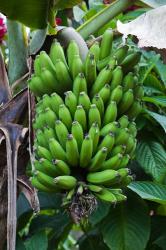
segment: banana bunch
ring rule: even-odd
[[[104,34],[100,45],[96,42],[92,45],[84,63],[81,59],[78,45],[75,41],[71,41],[67,49],[66,54],[59,42],[54,41],[51,47],[49,56],[44,50],[36,58],[34,62],[34,73],[29,81],[29,88],[37,98],[35,118],[33,122],[33,126],[35,133],[34,144],[33,148],[34,152],[34,163],[35,171],[31,181],[34,186],[41,191],[50,192],[67,192],[67,199],[71,199],[74,195],[82,195],[88,192],[92,193],[96,197],[104,201],[114,203],[126,200],[126,196],[122,192],[122,188],[128,185],[132,180],[129,169],[126,167],[130,159],[134,157],[137,130],[134,120],[141,111],[141,100],[143,96],[143,88],[140,84],[134,70],[138,63],[140,58],[140,53],[128,51],[127,45],[121,47],[112,52],[113,36],[112,30],[108,29]]]

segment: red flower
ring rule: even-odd
[[[56,25],[58,25],[58,26],[62,24],[62,19],[58,17],[56,17]]]
[[[2,41],[4,36],[7,31],[6,24],[5,26],[4,20],[1,16],[0,19],[0,44]]]

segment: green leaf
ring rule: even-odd
[[[47,32],[47,29],[38,29],[40,30],[33,31],[31,35],[32,35],[32,39],[29,46],[29,54],[31,55],[35,54],[39,51],[43,44],[45,40]]]
[[[112,250],[141,250],[145,249],[145,247],[149,238],[150,230],[150,219],[147,207],[144,201],[137,196],[132,194],[130,194],[127,201],[116,206],[116,208],[111,207],[109,216],[105,220],[105,222],[101,228],[102,233],[104,241],[108,246]]]
[[[135,181],[137,182],[132,182],[128,187],[133,191],[138,194],[138,195],[144,199],[156,202],[156,203],[165,204],[166,204],[166,185],[162,185],[157,183],[145,181]]]
[[[26,241],[25,242],[26,250],[36,250],[38,249],[43,250],[47,250],[48,244],[48,240],[45,232],[43,231],[39,232],[36,233],[36,234]]]
[[[56,4],[55,2],[55,5],[56,9],[63,9],[70,8],[76,5],[82,1],[83,0],[68,0],[70,1],[62,0],[58,1],[60,0],[58,0]]]
[[[154,74],[150,73],[149,73],[144,81],[144,86],[152,87],[153,88],[164,93],[164,87],[162,83]]]
[[[145,171],[145,172],[149,174],[155,179],[159,181],[161,181],[166,172],[166,152],[162,145],[157,142],[148,140],[146,141],[140,141],[137,146],[136,153],[136,158],[138,162]]]
[[[156,105],[156,106],[160,105],[158,106],[166,107],[166,96],[153,96],[149,97],[145,96],[147,97],[143,97],[143,101],[152,103]]]
[[[98,223],[104,218],[106,217],[109,211],[110,207],[110,205],[106,203],[104,203],[100,201],[98,201],[98,205],[97,209],[93,212],[89,219],[89,220],[92,224],[93,225],[97,224]]]
[[[154,245],[155,244],[162,248],[162,250],[166,250],[166,234],[161,235],[159,238],[156,239],[158,240],[154,241]]]
[[[130,0],[126,0],[120,1],[122,0],[118,0],[113,3],[109,5],[95,15],[78,28],[77,30],[84,39],[86,39],[90,36],[89,35],[93,34],[97,31],[104,25],[128,7],[131,3],[131,1]]]
[[[109,250],[109,249],[105,243],[103,242],[102,235],[98,233],[94,232],[96,231],[92,231],[85,234],[80,238],[78,244],[79,242],[79,250],[95,250],[93,249],[99,250],[97,249],[104,250]]]
[[[164,130],[166,134],[166,116],[162,115],[159,114],[154,112],[150,111],[147,110],[147,113],[157,121],[161,126]]]
[[[165,5],[165,0],[139,0],[142,2],[148,5],[153,8],[156,8],[160,6]]]
[[[157,62],[155,67],[159,75],[165,86],[166,88],[166,66],[161,60],[157,60],[159,61]]]

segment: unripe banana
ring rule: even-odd
[[[50,161],[54,158],[52,156],[50,152],[50,151],[45,148],[38,145],[36,151],[37,156],[40,158],[44,158]]]
[[[124,73],[128,72],[133,69],[133,68],[137,63],[138,65],[139,59],[140,61],[141,53],[139,52],[135,52],[130,54],[122,61],[121,65],[123,69],[123,72],[126,72]]]
[[[113,191],[116,189],[110,189],[110,191],[114,194],[116,198],[116,202],[120,202],[128,200],[127,199],[127,197],[120,192],[116,191]]]
[[[132,150],[129,154],[131,158],[132,159],[133,159],[135,152],[135,151],[137,144],[137,140],[135,138],[135,143]]]
[[[82,106],[83,105],[78,105],[74,116],[74,120],[78,121],[79,123],[82,127],[84,131],[86,131],[87,125],[86,115],[85,111]]]
[[[91,191],[95,193],[101,192],[103,188],[100,186],[89,184],[91,185],[87,185],[87,188]]]
[[[115,204],[116,204],[117,200],[116,197],[109,189],[103,188],[101,191],[101,192],[95,194],[99,199],[105,201],[105,202],[109,202]]]
[[[34,61],[34,72],[36,76],[40,76],[42,69],[40,63],[40,58],[39,57],[41,56],[37,55]]]
[[[130,159],[130,156],[127,154],[123,156],[118,168],[120,168],[118,169],[122,168],[126,167]]]
[[[91,94],[92,98],[95,94],[99,93],[99,91],[106,85],[104,84],[109,84],[112,78],[112,68],[108,65],[102,70],[101,70],[96,79],[96,80],[93,85],[91,90]]]
[[[87,93],[87,85],[85,77],[83,73],[81,73],[74,79],[73,86],[73,92],[78,99],[80,92],[84,92]]]
[[[66,162],[67,160],[66,153],[63,149],[62,147],[56,139],[52,138],[50,139],[49,140],[49,147],[51,154],[51,159],[57,159],[62,160]],[[43,158],[47,158],[45,157],[40,157]]]
[[[84,168],[85,167],[87,167],[90,162],[92,156],[93,150],[93,142],[90,136],[88,135],[86,135],[82,143],[82,145],[80,153],[80,166]]]
[[[106,147],[101,147],[103,148],[99,149],[95,156],[93,157],[88,168],[90,172],[91,170],[92,172],[95,171],[99,170],[101,167],[101,166],[105,160],[107,156],[107,151],[108,151]]]
[[[36,114],[37,114],[44,111],[45,107],[44,109],[43,100],[44,99],[40,99],[40,100],[37,104],[36,102],[35,108]],[[47,96],[49,97],[47,94],[46,95]],[[44,95],[44,96],[45,96],[45,95]]]
[[[45,94],[44,94],[41,101],[43,109],[49,108],[52,109],[51,102],[52,104],[51,97],[49,95]]]
[[[113,133],[111,132],[105,136],[101,142],[98,148],[99,149],[103,148],[104,147],[108,148],[107,149],[107,153],[109,153],[112,149],[113,146],[115,142],[115,137]]]
[[[46,108],[45,111],[45,117],[46,125],[50,126],[48,127],[54,128],[55,126],[55,121],[57,120],[57,116],[56,115],[50,108]]]
[[[54,192],[58,192],[59,190],[57,187],[54,182],[54,178],[47,175],[39,171],[37,171],[36,174],[36,176],[35,176],[40,183],[50,189],[54,191]]]
[[[55,129],[58,140],[61,145],[64,149],[66,148],[66,144],[68,133],[69,133],[67,128],[64,123],[60,120],[57,120],[55,124]]]
[[[128,138],[128,140],[126,142],[126,148],[125,153],[130,154],[130,153],[134,147],[135,143],[135,138],[134,137],[130,135]]]
[[[61,93],[63,93],[63,92],[71,89],[72,87],[72,82],[68,69],[64,63],[59,59],[57,61],[56,59],[55,69],[57,78],[61,89]]]
[[[124,45],[122,46],[117,49],[116,50],[113,54],[113,55],[116,59],[119,65],[123,60],[124,60],[127,54],[128,50],[128,45]]]
[[[126,145],[118,145],[114,147],[113,146],[112,152],[111,150],[110,156],[112,156],[112,157],[118,154],[118,153],[123,154],[124,153],[126,149]]]
[[[123,72],[121,66],[117,66],[113,71],[112,73],[112,77],[111,84],[110,83],[111,90],[115,89],[118,85],[121,85],[123,77]]]
[[[37,130],[36,135],[36,137],[38,144],[39,145],[43,147],[47,147],[47,141],[45,141],[45,138],[44,138],[42,130]]]
[[[133,72],[129,72],[124,78],[123,81],[123,85],[122,83],[124,92],[128,91],[129,89],[133,89],[134,85],[134,76]]]
[[[55,166],[48,161],[49,165],[48,163],[48,165],[42,163],[46,161],[48,160],[46,160],[43,158],[42,157],[39,161],[37,160],[34,161],[34,163],[35,169],[51,177],[55,177],[59,175],[59,172],[57,171]]]
[[[100,49],[100,54],[99,56],[100,60],[101,60],[110,55],[111,53],[112,47],[113,37],[113,33],[112,29],[107,29],[104,33],[102,39]]]
[[[62,47],[60,43],[56,40],[54,40],[51,46],[49,55],[54,65],[56,64],[56,60],[59,59],[67,66],[67,64],[64,52]]]
[[[43,132],[43,136],[45,140],[46,146],[47,148],[49,145],[49,139],[54,138],[56,138],[56,135],[54,129],[53,129],[49,127],[44,127]]]
[[[51,189],[42,184],[38,181],[37,177],[33,176],[35,177],[30,178],[31,184],[36,188],[41,191],[50,193],[51,191],[51,193],[54,192],[54,189]]]
[[[95,57],[93,54],[89,53],[88,53],[85,63],[85,75],[87,82],[88,89],[91,88],[91,87],[95,81],[97,76],[96,68],[96,64]]]
[[[118,105],[118,114],[120,114],[120,115],[124,113],[130,108],[134,101],[134,98],[133,91],[134,90],[130,89],[124,93],[122,98],[119,104]]]
[[[34,95],[38,96],[42,96],[45,93],[49,93],[51,92],[43,83],[40,77],[38,76],[32,76],[30,80],[28,80],[28,84],[30,89],[34,94]]]
[[[89,130],[89,134],[92,140],[93,144],[93,155],[95,153],[98,145],[100,133],[99,132],[99,127],[97,123],[93,123],[90,129]]]
[[[69,109],[63,104],[62,103],[59,107],[59,119],[65,124],[68,129],[69,130],[70,130],[72,123],[72,119]]]
[[[77,44],[73,39],[72,42],[71,40],[67,49],[67,55],[69,68],[73,67],[72,66],[72,63],[74,55],[79,55],[79,49]]]
[[[130,172],[131,171],[127,168],[120,168],[122,169],[118,169],[117,171],[121,179],[122,182],[124,178],[125,179],[127,177]]]
[[[129,126],[129,121],[127,116],[125,115],[124,115],[120,117],[118,121],[120,125],[120,128],[127,128],[128,124]]]
[[[79,163],[79,154],[77,142],[75,138],[74,138],[72,134],[69,134],[67,138],[66,147],[66,154],[68,163],[73,167],[77,167]]]
[[[104,162],[101,166],[101,169],[104,170],[108,169],[112,169],[116,170],[119,169],[120,164],[122,160],[123,156],[122,154],[118,153],[118,154],[113,156],[109,159]]]
[[[43,68],[41,73],[40,76],[44,84],[49,88],[51,92],[57,91],[59,94],[60,90],[60,83],[59,85],[58,81],[55,76],[55,72],[53,76],[53,73],[47,69]]]
[[[88,114],[89,120],[89,128],[91,127],[93,123],[97,123],[100,128],[101,124],[101,120],[100,113],[98,109],[95,104],[92,104],[90,107],[89,112],[89,116]]]
[[[136,119],[136,117],[140,114],[142,110],[142,106],[139,100],[137,100],[133,102],[132,107],[131,105],[127,112],[127,114],[129,118],[130,119],[134,119],[132,120]]]
[[[87,181],[93,184],[103,184],[103,185],[107,184],[111,184],[111,182],[113,182],[118,179],[119,175],[117,171],[108,169],[109,170],[105,170],[98,172],[91,173],[87,174]]]
[[[114,69],[114,68],[117,64],[117,60],[113,57],[112,56],[112,55],[109,56],[97,62],[97,67],[98,71],[100,71],[105,67],[108,65],[110,66],[110,68]]]
[[[136,137],[137,133],[136,123],[134,122],[130,122],[128,126],[129,132],[133,137]]]
[[[84,69],[82,61],[79,55],[74,55],[71,66],[71,68],[69,68],[73,79],[74,80],[76,76],[80,73],[83,73]]]
[[[94,103],[98,109],[100,113],[101,119],[103,117],[104,113],[104,104],[103,99],[99,96],[101,95],[97,94],[93,97],[92,101],[93,105]]]
[[[59,113],[59,107],[61,104],[65,104],[64,103],[61,97],[56,93],[52,93],[50,99],[51,97],[51,105],[52,109],[56,114],[57,116]]]
[[[69,91],[65,93],[65,104],[68,108],[72,116],[73,118],[76,110],[77,104],[77,99],[75,95],[72,91]]]
[[[41,51],[39,57],[41,68],[45,68],[48,69],[52,74],[53,72],[53,76],[55,73],[55,69],[54,65],[51,60],[47,53],[45,51]]]
[[[36,129],[40,129],[44,127],[46,124],[45,117],[45,113],[41,111],[41,112],[38,113],[35,119],[35,127]]]
[[[90,106],[91,104],[89,96],[84,92],[80,92],[78,100],[78,104],[81,105],[82,105],[82,106],[86,112],[87,114],[89,112]]]
[[[57,188],[61,189],[68,190],[72,189],[76,187],[77,181],[75,177],[71,176],[59,176],[55,178],[54,179],[54,184],[55,184]]]
[[[111,94],[109,102],[114,101],[118,104],[122,98],[123,94],[123,90],[121,85],[119,85],[115,88],[114,88]]]
[[[124,129],[120,129],[119,132],[115,138],[115,145],[123,145],[124,143],[124,146],[127,142],[130,134],[129,135],[129,131],[128,128],[122,128]]]
[[[144,90],[142,85],[141,84],[137,84],[136,86],[135,84],[134,91],[134,98],[136,99],[140,99],[141,100],[143,98],[144,94]]]
[[[55,166],[57,170],[60,174],[58,175],[69,175],[70,173],[70,169],[68,165],[63,161],[58,159],[57,159],[53,161],[53,163]]]
[[[107,107],[104,115],[104,117],[103,124],[105,125],[112,122],[116,120],[117,116],[117,106],[116,102],[112,101],[111,102]]]
[[[109,123],[103,127],[100,131],[100,135],[102,136],[106,136],[107,134],[111,132],[115,134],[117,134],[119,131],[120,126],[118,122],[114,121],[114,122]]]
[[[78,147],[79,152],[80,152],[83,140],[84,134],[83,129],[79,122],[78,121],[74,121],[72,124],[71,132],[75,139],[76,139]]]
[[[90,46],[89,52],[93,54],[95,58],[95,61],[98,62],[99,58],[100,51],[99,42],[95,41],[91,47]]]
[[[99,95],[102,99],[104,103],[105,104],[106,104],[110,97],[111,90],[110,92],[110,86],[111,85],[107,84],[99,91]]]

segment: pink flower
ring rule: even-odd
[[[6,34],[7,30],[6,26],[4,22],[4,20],[1,16],[0,19],[0,43],[1,43],[3,39],[5,34]]]
[[[56,22],[55,20],[56,24],[57,26],[58,24],[58,26],[62,24],[62,19],[58,17],[56,17]]]

